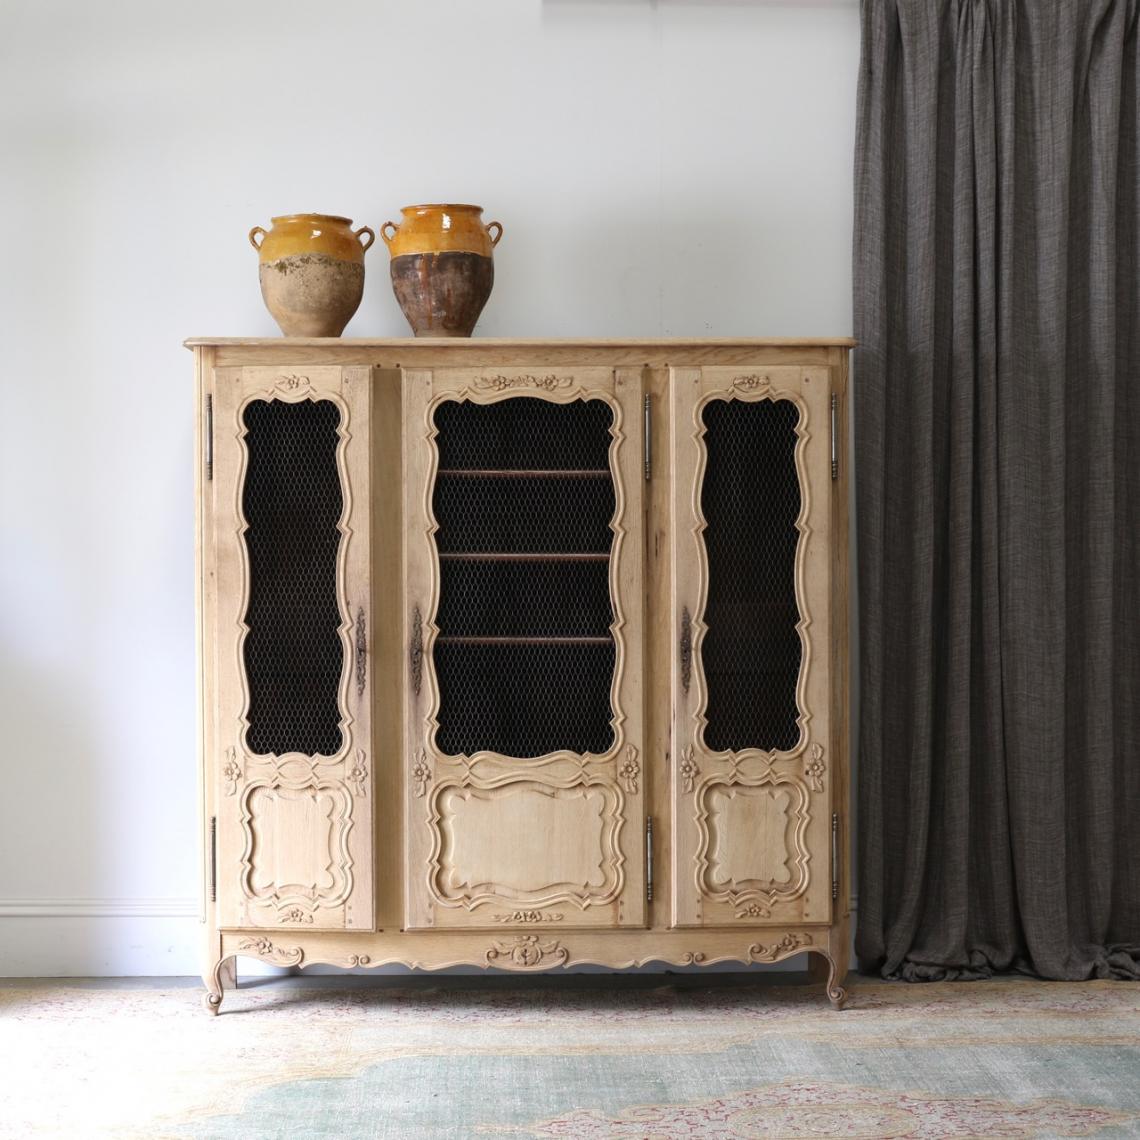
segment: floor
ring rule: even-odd
[[[817,986],[753,975],[299,977],[253,981],[228,994],[220,1017],[205,1014],[197,979],[15,980],[0,982],[0,1137],[187,1138],[528,1137],[610,1138],[743,1137],[1140,1137],[1140,986],[1126,982],[1044,983],[1022,979],[919,985],[852,979],[849,1009],[834,1013]]]

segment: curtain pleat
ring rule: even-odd
[[[1011,968],[1053,978],[1140,977],[1140,278],[1136,0],[863,0],[855,180],[855,385],[860,628],[859,859],[858,954],[863,968],[913,979],[981,976]]]

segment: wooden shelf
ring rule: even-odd
[[[543,562],[547,561],[578,562],[609,562],[610,553],[558,553],[526,552],[514,553],[492,552],[450,552],[438,554],[441,561],[476,561],[499,562]]]
[[[529,478],[588,479],[601,478],[608,479],[612,477],[612,472],[608,469],[442,469],[437,472],[440,477],[513,478]]]
[[[613,641],[611,637],[569,636],[528,637],[524,636],[491,637],[469,636],[439,636],[437,644],[487,646],[613,646]]]

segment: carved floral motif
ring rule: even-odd
[[[734,376],[733,387],[741,391],[754,392],[767,392],[770,388],[770,379],[768,375],[750,374]]]
[[[750,918],[769,918],[771,914],[770,908],[757,901],[753,901],[746,906],[743,906],[735,912],[735,917],[739,919]]]
[[[269,938],[263,936],[255,938],[245,938],[238,946],[238,950],[251,952],[262,958],[268,959],[277,964],[291,966],[299,965],[303,958],[303,951],[296,947],[289,948],[276,946]]]
[[[824,791],[823,779],[826,769],[823,759],[824,750],[822,745],[818,743],[813,743],[810,752],[811,759],[805,764],[805,773],[812,790],[818,794]]]
[[[770,946],[765,946],[759,943],[752,944],[749,948],[749,956],[751,961],[774,961],[812,944],[812,936],[808,934],[788,933],[784,938]]]
[[[299,907],[294,906],[282,911],[279,917],[279,922],[284,923],[293,923],[312,924],[314,920],[313,915]]]
[[[363,749],[357,748],[355,762],[347,777],[348,781],[353,784],[357,796],[362,797],[366,796],[366,785],[368,774],[366,762],[366,755]]]
[[[519,935],[510,943],[497,941],[486,951],[485,960],[488,965],[495,965],[500,958],[507,957],[513,966],[528,969],[544,966],[565,964],[569,957],[569,952],[556,941],[541,941],[539,935]]]
[[[227,783],[225,794],[232,797],[236,792],[238,783],[242,776],[242,769],[236,758],[236,749],[231,746],[227,751],[228,760],[223,770],[222,774]]]
[[[638,791],[638,780],[641,770],[637,755],[637,748],[631,744],[626,747],[626,759],[619,770],[618,776],[629,795],[636,795]]]
[[[547,391],[552,391],[570,386],[575,378],[571,375],[545,374],[547,375],[524,374],[508,375],[498,374],[491,376],[480,376],[475,381],[475,387],[482,390],[501,391],[518,387],[532,387]]]
[[[685,793],[693,793],[696,779],[700,774],[699,767],[693,758],[693,749],[690,744],[682,752],[682,762],[679,768],[679,773],[683,783],[683,789]]]
[[[421,748],[417,754],[415,764],[412,770],[412,778],[415,784],[413,791],[416,796],[421,798],[426,794],[427,786],[432,777],[431,769],[427,762],[425,750]]]

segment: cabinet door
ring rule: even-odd
[[[284,370],[258,367],[216,369],[214,403],[214,503],[217,587],[216,675],[217,679],[217,888],[220,925],[370,929],[373,921],[369,638],[369,467],[370,369],[314,366]]]
[[[520,369],[408,371],[404,380],[407,625],[407,925],[411,927],[558,928],[644,924],[643,581],[641,371],[536,367]],[[529,937],[492,947],[492,953],[538,954],[554,944]]]
[[[823,368],[708,368],[672,370],[673,634],[672,694],[673,874],[674,924],[684,926],[829,922],[831,901],[830,614],[829,539],[831,509],[829,372]]]

